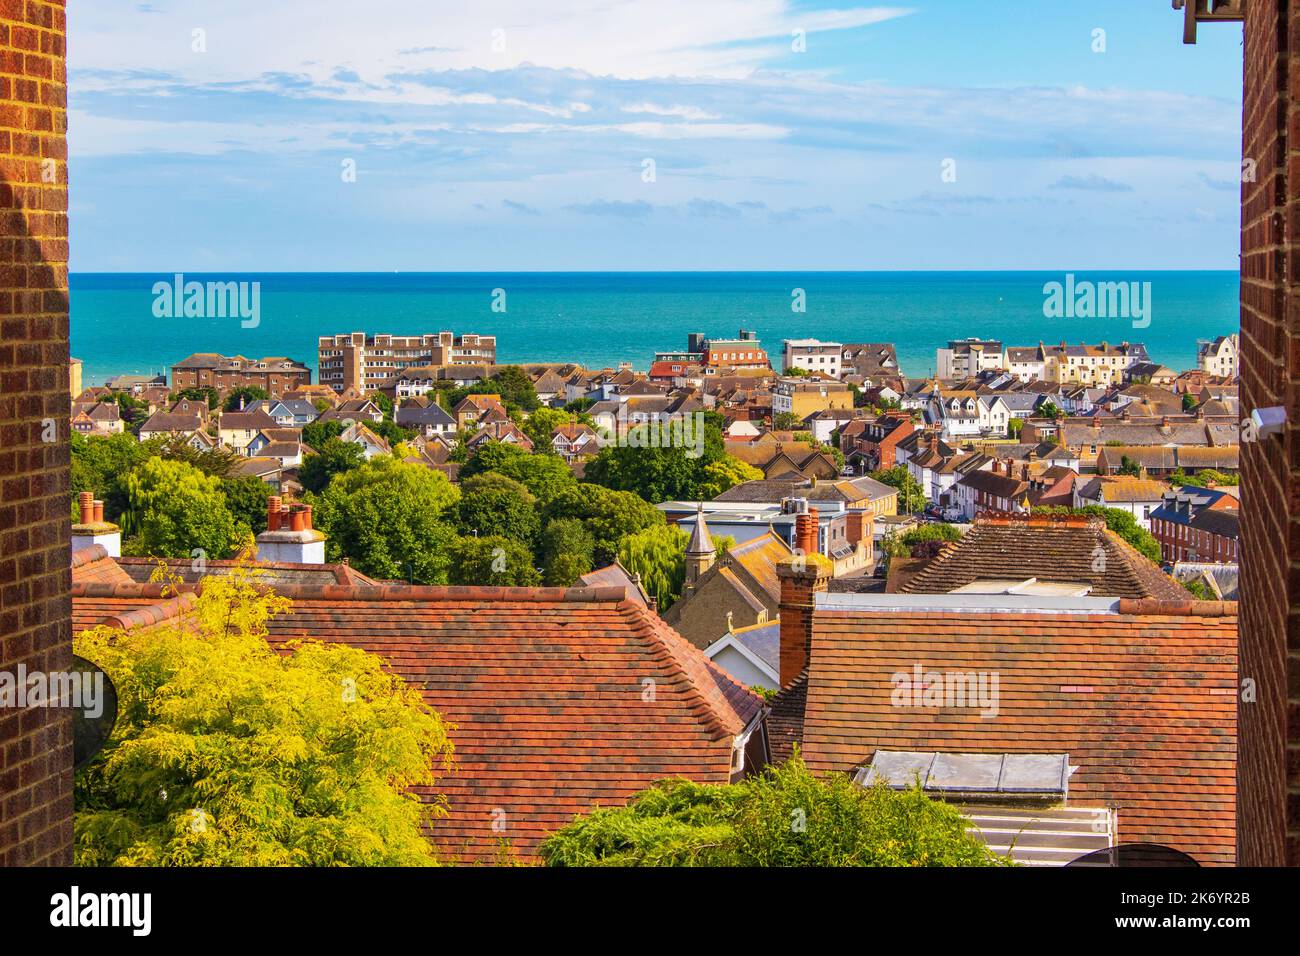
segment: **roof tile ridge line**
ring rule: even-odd
[[[1191,599],[1184,601],[1177,601],[1148,598],[1136,599],[1120,598],[1118,611],[1120,615],[1140,616],[1179,616],[1213,618],[1236,618],[1238,614],[1238,601],[1206,601]]]
[[[71,568],[76,568],[109,557],[107,550],[102,544],[93,544],[76,550],[71,553]]]
[[[179,617],[196,604],[198,595],[192,591],[186,591],[170,599],[106,618],[100,624],[107,626],[127,630],[137,626],[147,626]]]
[[[132,598],[167,599],[181,593],[201,590],[201,583],[145,582],[128,581],[122,582],[83,581],[72,581],[70,594],[75,598]]]
[[[616,608],[632,626],[633,633],[647,641],[657,658],[671,666],[688,688],[687,695],[692,705],[692,712],[704,717],[703,725],[715,741],[735,736],[727,728],[723,720],[691,677],[685,665],[667,638],[659,631],[660,627],[672,630],[661,618],[656,625],[649,609],[630,601],[624,601]],[[685,643],[685,638],[678,635],[679,639]]]

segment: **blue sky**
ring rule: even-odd
[[[878,5],[787,0],[283,0],[152,0],[70,4],[70,169],[74,271],[354,271],[786,269],[1084,269],[1237,268],[1242,31],[1238,24],[1204,25],[1196,47],[1181,44],[1181,17],[1166,0],[999,0],[918,0]]]

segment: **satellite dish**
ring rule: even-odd
[[[74,655],[72,672],[82,675],[81,680],[94,687],[98,695],[96,716],[89,716],[83,707],[73,708],[74,750],[74,770],[79,770],[98,754],[110,738],[116,721],[118,706],[116,690],[109,676],[96,665],[81,657]]]
[[[1119,845],[1091,852],[1068,863],[1066,867],[1115,867],[1196,868],[1200,866],[1195,859],[1183,852],[1163,845],[1149,843],[1119,844]]]

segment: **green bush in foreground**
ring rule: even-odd
[[[732,785],[703,785],[680,779],[664,780],[638,795],[626,808],[597,809],[553,834],[539,848],[549,866],[989,866],[1010,864],[966,832],[967,823],[954,807],[930,799],[918,789],[895,791],[882,785],[866,789],[855,784],[844,774],[814,777],[797,754],[783,765],[768,768],[760,775]]]

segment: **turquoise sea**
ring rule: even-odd
[[[784,338],[811,337],[843,342],[893,341],[906,375],[932,374],[935,351],[950,339],[978,335],[1024,346],[1043,342],[1144,342],[1153,359],[1180,370],[1195,365],[1195,340],[1231,333],[1239,327],[1238,273],[1232,271],[1075,273],[1076,281],[1151,283],[1151,323],[1137,330],[1129,319],[1051,319],[1044,317],[1044,283],[1066,281],[1063,272],[648,273],[186,274],[185,280],[261,282],[260,323],[245,329],[238,318],[155,318],[153,286],[172,274],[74,274],[71,278],[71,354],[83,360],[85,384],[99,384],[111,374],[160,372],[196,350],[250,356],[288,355],[315,367],[317,336],[355,331],[407,334],[445,330],[496,334],[501,362],[572,360],[594,368],[628,361],[645,370],[655,351],[683,350],[690,331],[726,338],[743,328],[755,330],[773,357]],[[792,294],[802,288],[807,311],[792,312]],[[504,289],[506,312],[492,311],[496,289]]]

